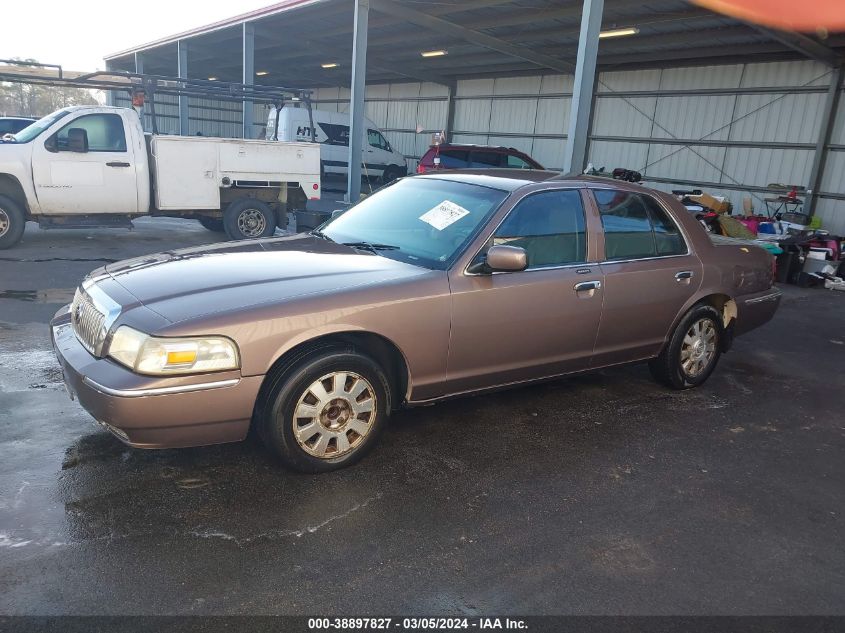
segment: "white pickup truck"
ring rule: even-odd
[[[92,227],[96,226],[131,227],[131,218],[147,215],[195,218],[212,231],[224,231],[233,240],[271,235],[277,226],[286,227],[288,210],[304,209],[307,200],[320,198],[320,145],[312,143],[152,135],[145,135],[137,112],[133,109],[98,106],[76,106],[58,110],[17,133],[0,139],[0,249],[12,247],[21,239],[26,221],[37,221],[42,228]]]

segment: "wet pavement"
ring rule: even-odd
[[[107,261],[216,239],[193,221],[140,220],[135,231],[39,231],[30,226],[20,248],[0,252],[0,614],[485,614],[496,613],[663,614],[845,614],[845,328],[845,293],[789,288],[777,320],[739,340],[704,388],[674,393],[653,383],[645,367],[631,367],[398,413],[374,452],[355,468],[311,477],[287,472],[257,442],[187,450],[144,451],[127,448],[99,427],[64,391],[45,325],[85,273]]]

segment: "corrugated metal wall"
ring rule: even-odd
[[[624,167],[640,171],[651,186],[667,190],[700,186],[713,193],[729,196],[736,207],[741,208],[743,198],[750,197],[757,211],[764,211],[769,184],[807,185],[832,70],[812,61],[783,62],[601,73],[597,87],[589,159],[597,167]],[[455,142],[502,145],[521,149],[552,170],[562,166],[571,99],[572,77],[566,74],[466,80],[457,83],[453,137]],[[380,127],[395,148],[407,157],[411,170],[427,148],[433,133],[447,126],[448,92],[444,86],[430,83],[401,83],[367,86],[366,115]],[[827,229],[845,234],[845,99],[841,100],[829,149],[817,212]],[[241,137],[241,115],[239,105],[190,99],[190,134]],[[349,90],[337,87],[316,90],[314,97],[317,109],[348,111]],[[178,110],[175,99],[163,98],[159,109],[159,129],[174,134],[178,129]],[[262,136],[267,107],[256,105],[254,137]]]

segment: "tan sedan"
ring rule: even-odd
[[[608,179],[567,179],[551,172],[515,170],[439,174],[400,179],[311,233],[182,250],[111,264],[85,278],[73,303],[59,312],[51,323],[54,346],[69,390],[93,417],[129,445],[146,448],[180,447],[243,440],[252,424],[289,467],[310,472],[326,471],[354,463],[375,443],[392,410],[619,364],[647,361],[656,379],[679,390],[703,384],[735,337],[770,320],[780,301],[780,292],[772,287],[772,257],[752,244],[715,244],[696,220],[670,196]]]

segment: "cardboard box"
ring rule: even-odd
[[[694,201],[706,208],[710,209],[718,213],[725,213],[729,210],[730,204],[729,200],[723,196],[715,197],[707,193],[701,193],[703,194],[687,196],[689,199]]]

